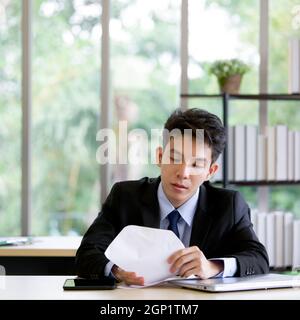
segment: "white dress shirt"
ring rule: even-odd
[[[159,203],[160,211],[160,229],[168,229],[169,221],[167,217],[169,213],[176,209],[180,214],[181,216],[178,222],[178,228],[180,239],[185,247],[189,247],[190,239],[191,238],[192,224],[193,220],[197,207],[200,190],[200,188],[198,188],[195,194],[182,205],[180,207],[176,208],[172,205],[165,194],[163,190],[162,183],[160,182],[157,193]],[[213,260],[223,261],[224,270],[216,276],[218,277],[229,277],[234,275],[237,270],[237,265],[236,258],[221,258],[208,259]]]

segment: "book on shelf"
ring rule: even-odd
[[[269,263],[270,267],[274,267],[275,265],[275,216],[273,212],[269,212],[266,216],[266,248],[269,258]]]
[[[245,169],[246,177],[245,177],[247,181],[255,181],[256,179],[256,160],[257,154],[256,156],[257,146],[257,127],[253,125],[247,125],[245,128],[245,150],[246,148],[245,156],[246,154],[245,160],[246,164]]]
[[[257,236],[260,242],[264,245],[266,245],[266,218],[267,214],[264,212],[259,212],[256,217],[257,221]]]
[[[228,154],[227,171],[227,177],[229,181],[237,182],[258,181],[268,181],[272,182],[281,181],[300,181],[300,131],[294,131],[290,130],[284,125],[280,125],[266,128],[266,134],[258,134],[258,127],[251,125],[237,125],[239,126],[228,127],[228,137],[227,150]],[[223,155],[221,155],[218,160],[219,170],[211,181],[219,181],[223,180]]]
[[[228,128],[228,144],[227,142],[228,148],[228,178],[230,181],[234,180],[234,150],[235,146],[234,143],[234,127],[230,126]]]
[[[294,134],[294,178],[297,182],[298,181],[300,180],[300,131],[295,131]]]
[[[275,267],[280,268],[284,267],[284,243],[283,245],[284,237],[283,233],[284,231],[284,223],[283,225],[284,217],[283,212],[279,211],[275,211],[277,212],[274,212],[275,220]]]
[[[245,126],[243,125],[238,125],[234,127],[234,177],[235,181],[244,181],[246,177],[245,174]]]
[[[254,232],[257,234],[257,220],[258,210],[254,208],[255,209],[251,209],[250,214],[250,219],[252,223]]]
[[[287,149],[288,133],[287,126],[283,125],[279,125],[275,127],[275,146],[276,176],[276,180],[280,180],[284,181],[288,179],[288,174],[287,165],[288,163],[287,159],[287,155],[288,147]]]
[[[294,151],[294,141],[295,133],[292,131],[288,131],[288,149],[287,153],[288,161],[288,180],[290,181],[294,180],[294,162],[295,158]]]
[[[268,181],[272,182],[279,181],[300,181],[300,131],[295,131],[289,130],[286,125],[268,126],[265,134],[258,134],[258,127],[251,125],[240,125],[228,128],[228,142],[227,146],[228,150],[228,180],[238,182],[243,181]]]
[[[275,179],[275,127],[268,127],[267,130],[267,180],[272,181],[276,180]]]
[[[259,181],[266,180],[266,139],[265,135],[260,134],[258,135],[257,146],[257,180]]]
[[[217,160],[216,163],[218,165],[218,169],[214,176],[213,175],[212,181],[222,181],[223,179],[223,154],[220,154],[220,155]]]
[[[286,212],[284,215],[284,263],[285,267],[289,267],[292,266],[292,259],[293,239],[293,214],[290,212]]]
[[[277,269],[289,268],[291,267],[300,269],[300,252],[299,248],[300,238],[300,220],[295,219],[294,214],[290,212],[276,211],[266,213],[258,211],[257,209],[252,209],[250,213],[251,221],[253,225],[253,229],[259,240],[265,247],[268,254],[270,267]]]
[[[300,252],[299,248],[300,238],[300,220],[294,220],[293,223],[293,252],[292,265],[293,269],[300,269]]]

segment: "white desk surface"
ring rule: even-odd
[[[58,256],[67,257],[71,257],[75,256],[77,250],[80,244],[82,237],[78,236],[78,237],[71,236],[73,237],[66,236],[56,237],[48,236],[50,237],[33,237],[33,243],[31,244],[11,246],[0,246],[0,256],[24,256],[49,257],[53,256],[60,257]]]
[[[0,276],[0,300],[100,300],[178,300],[300,300],[300,288],[259,290],[238,292],[218,293],[209,293],[193,290],[173,287],[170,285],[163,285],[156,287],[151,287],[139,289],[124,289],[120,288],[112,290],[73,291],[63,291],[63,284],[66,278],[75,278],[71,276]]]

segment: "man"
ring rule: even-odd
[[[161,176],[157,178],[146,178],[136,181],[119,182],[114,185],[99,214],[84,236],[76,257],[78,276],[96,278],[102,275],[113,276],[118,280],[129,284],[144,285],[144,279],[131,270],[123,270],[109,261],[104,254],[105,250],[121,230],[128,225],[137,225],[165,229],[172,229],[182,241],[186,248],[172,254],[168,260],[171,272],[175,272],[184,277],[194,274],[204,279],[212,277],[243,276],[252,274],[267,273],[269,269],[267,253],[263,245],[258,241],[251,224],[249,207],[238,192],[231,190],[213,187],[208,181],[218,169],[216,161],[225,147],[226,132],[219,118],[211,113],[198,109],[190,109],[184,112],[177,110],[171,115],[165,124],[165,131],[169,133],[175,131],[181,135],[171,134],[164,136],[164,146],[157,149],[157,162],[161,172]],[[205,133],[199,141],[199,132]]]

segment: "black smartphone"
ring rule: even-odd
[[[66,279],[64,284],[63,287],[64,290],[107,290],[116,288],[116,283],[115,279],[108,277],[101,277],[103,278],[95,279],[86,279],[80,278],[70,279]]]

